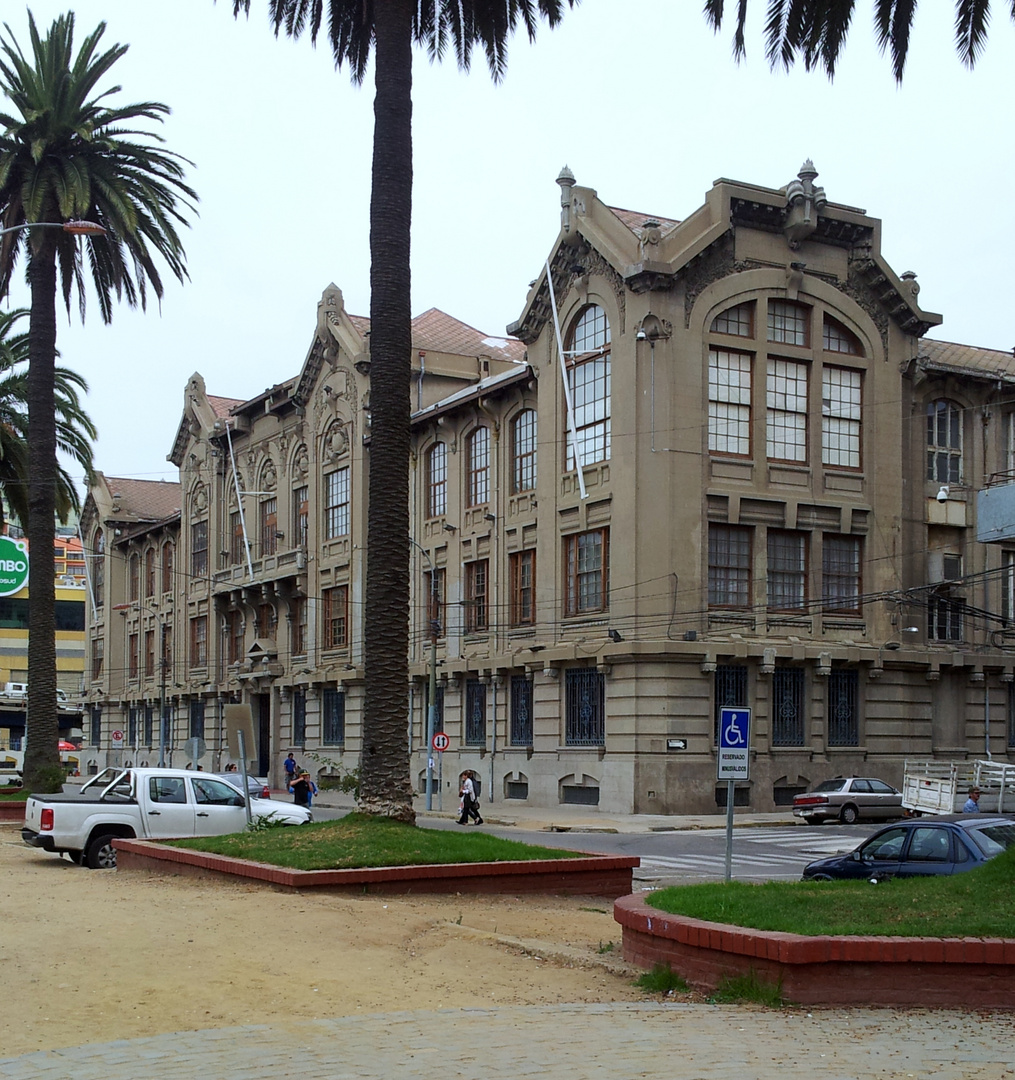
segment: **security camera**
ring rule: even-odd
[[[941,503],[948,501],[949,495],[949,485],[941,485],[936,497],[937,501]]]
[[[643,341],[647,339],[647,335],[644,329],[639,329],[636,334],[636,341]]]

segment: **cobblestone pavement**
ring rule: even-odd
[[[24,1080],[141,1080],[164,1075],[179,1080],[281,1080],[348,1080],[525,1080],[532,1077],[559,1077],[575,1080],[613,1078],[659,1080],[784,1080],[801,1077],[837,1080],[1009,1080],[1015,1076],[1015,1016],[919,1010],[875,1010],[779,1011],[740,1007],[651,1003],[516,1007],[410,1012],[187,1032],[35,1053],[0,1060],[0,1077]]]

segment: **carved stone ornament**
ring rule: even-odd
[[[707,248],[680,272],[679,279],[684,285],[685,328],[689,327],[691,311],[699,295],[710,285],[716,281],[747,270],[756,268],[758,264],[748,260],[736,260],[734,256],[734,236],[732,228]]]
[[[349,436],[346,426],[340,422],[335,422],[330,426],[325,435],[323,445],[325,461],[335,461],[349,452]]]
[[[191,504],[194,512],[199,514],[203,513],[207,510],[209,502],[208,491],[204,484],[199,481],[193,486],[191,497]]]
[[[305,444],[301,444],[294,455],[292,469],[293,477],[303,480],[307,477],[309,469],[309,456],[307,448]]]
[[[827,202],[824,190],[813,183],[818,174],[811,160],[807,159],[799,171],[797,179],[790,182],[786,189],[787,204],[784,231],[789,247],[795,251],[801,242],[811,235],[817,227],[819,213]]]
[[[277,474],[275,464],[269,459],[262,469],[260,484],[260,491],[275,491],[277,486]]]

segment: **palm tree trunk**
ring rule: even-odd
[[[374,5],[375,35],[375,112],[370,219],[371,281],[369,481],[366,566],[365,653],[365,694],[361,764],[360,808],[365,812],[414,822],[408,748],[408,566],[409,562],[408,473],[410,442],[410,366],[411,344],[410,247],[412,168],[411,112],[413,0],[385,0]]]
[[[56,694],[54,524],[55,519],[56,439],[54,380],[56,345],[56,271],[54,246],[44,237],[38,250],[32,253],[29,274],[31,297],[28,386],[29,502],[27,533],[29,544],[29,619],[27,733],[28,742],[24,766],[24,784],[33,790],[52,791],[60,788]]]

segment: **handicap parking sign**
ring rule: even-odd
[[[717,778],[721,780],[749,780],[749,755],[751,710],[747,708],[722,708],[720,712],[718,766]]]

